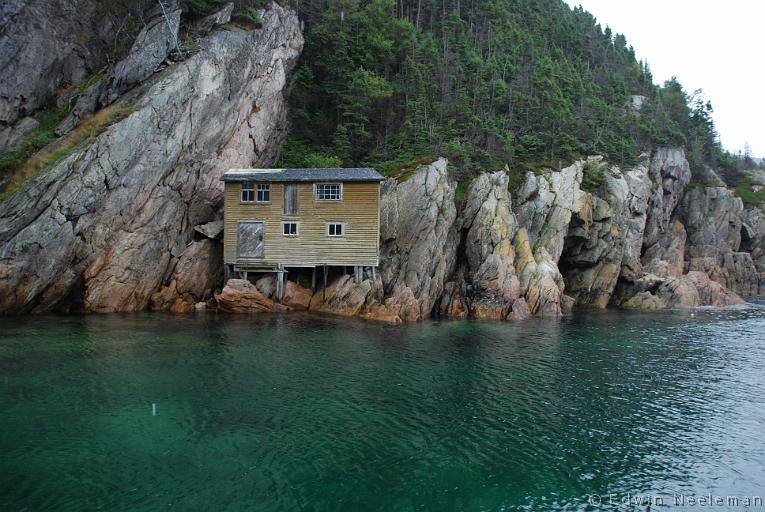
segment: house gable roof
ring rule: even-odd
[[[324,182],[328,181],[343,182],[381,182],[385,178],[372,168],[290,168],[288,169],[232,169],[223,174],[221,180],[225,182]]]

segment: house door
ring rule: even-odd
[[[264,226],[263,222],[256,222],[244,221],[238,223],[237,250],[237,256],[240,258],[254,258],[263,257],[264,251]]]

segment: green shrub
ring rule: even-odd
[[[255,28],[261,28],[263,23],[257,10],[257,9],[251,7],[238,11],[234,12],[232,16],[232,20],[242,23],[246,25],[250,25]]]
[[[752,208],[760,208],[765,207],[765,187],[756,183],[748,176],[746,176],[739,181],[735,189],[736,194],[741,198],[744,205],[747,209]],[[755,191],[753,187],[763,187],[756,191]]]
[[[66,157],[80,144],[93,142],[95,138],[110,126],[132,114],[136,109],[131,106],[112,105],[101,110],[85,120],[71,132],[60,139],[51,147],[37,147],[40,143],[45,146],[56,138],[52,131],[35,132],[11,159],[7,154],[0,155],[0,163],[4,164],[3,170],[12,176],[6,190],[0,197],[0,203],[21,187],[27,180]],[[46,119],[45,127],[56,126]],[[22,150],[31,151],[26,157]],[[29,148],[34,147],[38,148],[32,152]],[[45,125],[41,119],[41,128]]]
[[[600,187],[606,178],[605,173],[596,160],[588,160],[585,165],[583,171],[583,177],[581,185],[581,189],[587,192],[593,192]]]
[[[454,199],[455,205],[459,211],[461,207],[464,204],[470,184],[472,183],[472,179],[466,177],[458,181]]]
[[[186,0],[186,4],[188,8],[189,13],[193,16],[205,16],[212,13],[216,9],[216,4],[212,2],[205,0]]]

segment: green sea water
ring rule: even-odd
[[[765,307],[753,306],[741,309],[637,313],[609,311],[581,312],[572,317],[511,323],[430,321],[400,326],[298,314],[279,316],[166,315],[38,316],[0,319],[0,510],[230,511],[313,510],[323,511],[659,510],[674,508],[676,497],[765,497]]]

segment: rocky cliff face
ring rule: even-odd
[[[721,306],[743,302],[740,296],[765,293],[765,217],[759,209],[747,209],[709,168],[692,172],[681,148],[659,148],[630,169],[621,169],[595,156],[557,171],[546,169],[526,173],[518,190],[509,191],[511,169],[479,175],[468,188],[464,204],[455,204],[456,186],[445,158],[420,167],[406,180],[387,179],[381,186],[381,266],[377,274],[367,272],[359,282],[345,274],[315,293],[289,281],[281,304],[274,300],[273,279],[263,278],[255,284],[234,280],[221,289],[221,175],[229,167],[270,166],[278,156],[286,124],[284,93],[303,42],[295,15],[275,3],[261,13],[263,28],[213,30],[231,17],[232,3],[186,29],[197,37],[193,48],[179,48],[178,32],[184,21],[179,2],[168,0],[161,5],[136,3],[146,23],[109,70],[78,88],[70,114],[55,129],[60,136],[72,132],[89,119],[118,110],[129,114],[96,136],[84,139],[0,206],[0,313],[81,309],[102,312],[150,309],[189,313],[214,297],[220,309],[233,312],[303,309],[395,322],[419,320],[434,316],[515,321],[531,315],[561,315],[573,307],[605,307],[608,303],[630,308]],[[0,148],[17,143],[36,123],[26,115],[53,97],[63,84],[77,84],[112,59],[98,50],[116,29],[113,16],[107,23],[95,3],[83,1],[76,17],[69,3],[49,0],[11,1],[0,7],[0,55],[7,70],[0,81]],[[27,40],[34,16],[47,31],[33,40]],[[100,27],[88,40],[82,36]]]
[[[216,279],[208,279],[207,269],[218,266],[219,252],[215,242],[202,240],[194,227],[215,220],[221,213],[222,188],[218,178],[230,167],[270,166],[278,155],[286,124],[284,94],[288,78],[303,45],[296,15],[274,3],[261,13],[263,28],[252,31],[236,29],[214,32],[199,40],[194,53],[181,62],[173,64],[119,96],[116,101],[133,112],[94,139],[75,148],[69,155],[27,183],[22,190],[0,205],[0,312],[37,312],[78,307],[94,311],[128,311],[146,309],[155,291],[158,308],[172,307],[180,296],[188,303],[203,299]],[[14,102],[5,103],[5,113],[17,109]],[[201,273],[199,278],[188,278],[189,268]],[[144,52],[145,44],[136,44],[137,51]]]
[[[516,321],[530,315],[559,315],[574,306],[602,308],[609,304],[645,309],[674,307],[721,306],[744,303],[739,295],[757,294],[763,277],[765,218],[760,210],[744,211],[740,200],[716,181],[713,186],[690,186],[691,172],[681,148],[664,148],[642,156],[638,164],[624,171],[595,157],[560,170],[528,173],[513,202],[509,189],[508,170],[482,174],[470,184],[464,205],[458,210],[453,203],[455,184],[451,182],[444,159],[420,168],[409,180],[399,184],[389,179],[383,187],[381,225],[384,260],[382,278],[375,282],[370,276],[359,284],[346,275],[327,289],[325,301],[314,295],[309,309],[397,322],[436,316]],[[596,172],[603,177],[595,190],[582,190],[584,172]],[[712,171],[707,170],[707,179],[715,178]]]

